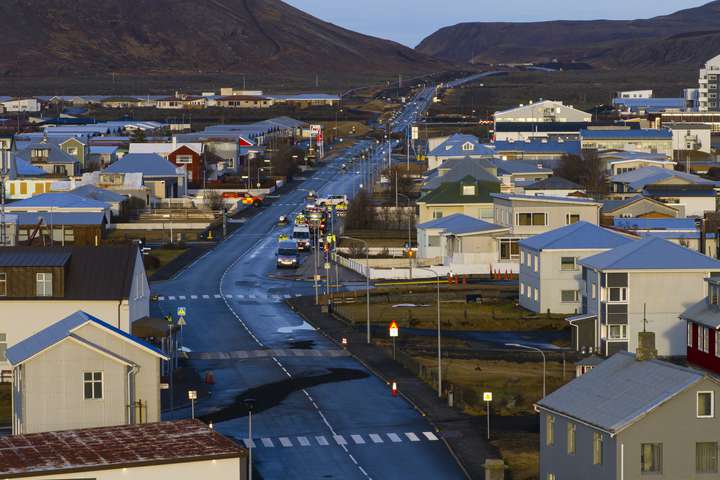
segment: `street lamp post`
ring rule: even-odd
[[[433,269],[422,267],[415,267],[419,270],[424,270],[429,272],[436,276],[436,285],[437,297],[436,301],[437,305],[437,344],[438,366],[438,398],[442,398],[442,363],[441,356],[442,352],[441,345],[441,323],[440,300],[440,274]]]
[[[250,398],[243,400],[248,410],[248,479],[252,480],[253,476],[252,455],[253,444],[252,427],[252,413],[255,403],[255,399]]]
[[[409,278],[412,279],[412,259],[411,250],[412,246],[411,237],[411,232],[412,220],[414,217],[414,212],[411,210],[408,216],[408,247],[409,269]],[[397,194],[400,196],[406,198],[408,207],[411,207],[411,200],[408,195],[402,194]]]
[[[369,247],[367,242],[361,239],[351,237],[347,236],[342,236],[339,238],[363,243],[365,247],[366,253],[366,310],[367,336],[367,342],[369,345],[371,340],[370,317],[370,301],[369,280],[370,276],[369,257]]]
[[[509,343],[504,345],[507,346],[530,350],[539,352],[541,354],[543,361],[543,399],[546,395],[546,358],[545,354],[541,349],[534,347],[519,344],[515,343]]]

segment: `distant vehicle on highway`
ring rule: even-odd
[[[328,195],[330,196],[318,198],[316,201],[316,205],[323,207],[326,206],[335,206],[339,204],[347,204],[348,200],[346,195]]]
[[[297,242],[292,240],[279,241],[277,253],[277,268],[299,268],[299,254]]]
[[[292,239],[296,241],[298,250],[303,251],[307,251],[311,249],[311,236],[309,227],[306,225],[299,225],[294,227],[292,235]]]

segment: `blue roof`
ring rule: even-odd
[[[113,154],[120,148],[116,146],[109,146],[91,145],[89,148],[89,154],[97,154],[99,155],[104,154]]]
[[[663,185],[655,186],[649,185],[644,188],[644,193],[649,196],[656,197],[691,197],[695,198],[702,197],[714,197],[717,195],[712,185],[709,185],[705,188],[697,188],[697,185],[674,185],[670,187]]]
[[[427,154],[430,156],[441,156],[446,157],[459,156],[463,157],[476,155],[489,156],[495,155],[495,151],[490,147],[480,144],[479,139],[473,135],[459,134],[454,134]],[[473,145],[473,150],[464,150],[462,146],[469,142]]]
[[[419,229],[442,229],[449,233],[460,235],[470,233],[499,230],[508,228],[497,225],[462,214],[453,214],[448,216],[437,219],[418,225]]]
[[[679,109],[684,109],[686,106],[686,102],[684,98],[613,98],[612,103],[615,105],[622,105],[628,108],[635,109],[662,109],[666,108]]]
[[[18,225],[36,225],[42,217],[44,225],[102,225],[106,218],[105,213],[101,212],[15,212],[18,218]]]
[[[614,218],[613,223],[615,227],[631,230],[643,230],[648,229],[661,230],[697,230],[697,226],[694,219],[690,218]]]
[[[553,171],[538,165],[535,161],[521,160],[511,160],[493,159],[493,162],[498,170],[498,175],[507,174],[539,173],[552,173]]]
[[[541,195],[541,196],[517,194],[492,194],[492,197],[505,200],[519,200],[542,201],[549,201],[569,203],[592,204],[601,205],[591,198],[573,197],[560,197]]]
[[[583,259],[578,263],[597,270],[642,270],[646,269],[667,270],[693,270],[720,271],[720,261],[714,259],[697,252],[655,236],[649,236],[640,240],[623,245],[609,251]]]
[[[665,129],[660,130],[652,129],[611,129],[607,130],[581,130],[580,135],[583,140],[625,139],[661,139],[672,140],[672,131]]]
[[[103,202],[122,202],[127,200],[127,196],[108,190],[99,188],[93,185],[83,185],[70,191],[70,193],[78,196]]]
[[[647,185],[651,185],[669,178],[679,178],[694,184],[702,184],[715,185],[718,183],[693,174],[663,168],[654,166],[648,166],[616,175],[610,178],[610,181],[614,183],[621,183],[629,185],[633,190],[641,190]]]
[[[20,176],[32,177],[33,176],[46,176],[47,172],[41,168],[31,164],[30,162],[25,160],[21,158],[15,157],[14,160],[15,171],[15,175]]]
[[[632,241],[633,239],[623,235],[584,221],[583,221],[524,239],[519,242],[519,246],[538,251],[554,249],[611,249]]]
[[[126,154],[123,158],[113,163],[105,169],[105,172],[112,173],[141,173],[145,176],[152,177],[166,177],[177,176],[177,167],[172,163],[157,154],[134,154]]]
[[[69,208],[82,208],[105,209],[109,207],[107,203],[96,200],[71,193],[46,193],[36,195],[26,199],[16,201],[8,205],[11,212],[17,208],[33,207],[31,208],[44,207]]]
[[[574,154],[579,155],[581,151],[581,146],[579,141],[559,141],[554,139],[547,141],[534,140],[528,141],[495,141],[493,144],[497,153],[506,152],[541,153],[547,153]]]
[[[7,349],[6,355],[9,362],[14,366],[19,364],[57,343],[72,335],[73,330],[89,322],[121,336],[141,347],[148,349],[159,356],[165,358],[165,354],[154,346],[82,311],[78,311],[55,323]]]

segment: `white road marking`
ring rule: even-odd
[[[198,298],[197,295],[191,295],[190,298],[194,300]]]
[[[333,435],[333,437],[335,441],[337,444],[342,446],[347,445],[347,442],[342,435]]]
[[[214,296],[213,294],[214,298],[219,299],[223,297],[219,294],[214,294]]]
[[[163,296],[158,296],[158,300],[160,301],[164,301],[165,299],[165,297]]]
[[[376,434],[372,433],[374,434],[369,434],[369,436],[370,438],[373,443],[384,443],[380,435]]]
[[[351,435],[352,440],[357,444],[359,445],[367,443],[365,441],[361,435]]]
[[[263,445],[267,448],[272,448],[275,446],[270,438],[262,438],[261,441]]]
[[[288,437],[281,437],[278,439],[283,447],[288,448],[294,446]]]
[[[310,446],[310,443],[306,436],[298,436],[297,439],[300,445],[304,447]]]
[[[181,300],[186,300],[186,296],[181,295],[182,296],[177,297]]]
[[[168,299],[171,300],[175,300],[176,297],[174,296],[169,296]]]
[[[390,440],[394,443],[401,443],[402,441],[400,437],[397,434],[393,433],[388,433],[387,435]]]
[[[243,439],[243,443],[244,443],[246,448],[256,448],[256,445],[254,440],[252,439]]]
[[[437,436],[432,432],[423,432],[423,434],[427,439],[431,441],[435,441],[439,440]]]
[[[315,438],[317,442],[320,446],[328,446],[329,444],[327,440],[324,436],[316,436]]]
[[[209,295],[202,295],[203,300],[204,299],[208,299],[210,298]]]
[[[415,433],[411,432],[407,432],[409,433],[405,433],[406,437],[412,442],[416,442],[420,441],[420,440]]]

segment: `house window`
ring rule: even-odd
[[[693,323],[689,322],[687,324],[687,346],[689,347],[693,347]]]
[[[463,144],[462,149],[464,151],[473,151],[474,149],[474,145],[470,142],[465,142],[467,143]]]
[[[627,302],[627,287],[609,287],[609,303],[618,303]]]
[[[546,446],[554,446],[554,435],[555,417],[552,415],[546,415]]]
[[[627,340],[627,325],[608,325],[608,336],[610,340]]]
[[[7,273],[0,273],[0,296],[7,296]]]
[[[716,357],[720,357],[720,335],[716,329],[714,336],[715,348],[715,355]]]
[[[566,303],[575,303],[578,301],[579,293],[577,290],[562,290],[561,293],[561,302]]]
[[[83,376],[84,392],[84,399],[103,399],[103,372],[84,372]]]
[[[77,147],[68,147],[67,153],[70,155],[74,156],[78,154],[78,150]]]
[[[534,290],[534,300],[537,302],[539,299],[539,290],[540,289],[536,288]]]
[[[641,473],[662,473],[662,443],[645,443],[641,445]]]
[[[702,391],[697,393],[696,404],[696,410],[697,418],[714,418],[714,391]]]
[[[571,455],[576,453],[576,440],[575,442],[576,434],[576,425],[571,422],[567,422],[567,454]]]
[[[521,282],[520,285],[520,295],[525,295],[525,284]]]
[[[577,270],[576,258],[574,257],[561,257],[561,270],[566,271],[572,271]]]
[[[443,217],[443,212],[441,211],[433,211],[433,219],[439,219]]]
[[[429,236],[428,239],[428,247],[439,247],[440,245],[440,236]]]
[[[534,271],[537,272],[538,270],[539,256],[533,256]]]
[[[6,361],[7,341],[6,334],[4,333],[0,333],[0,361]]]
[[[696,445],[696,473],[700,474],[707,473],[718,473],[718,442],[698,442]]]
[[[525,226],[547,226],[547,213],[517,213],[516,225]]]
[[[566,214],[566,224],[568,225],[578,223],[580,220],[580,214],[573,214],[570,213]]]
[[[557,478],[555,474],[553,473],[548,473],[547,478],[547,480],[557,480]]]
[[[709,329],[706,327],[698,325],[697,333],[698,337],[697,338],[698,350],[707,354],[709,350]]]
[[[518,239],[500,239],[500,260],[511,260],[519,258],[519,252]]]
[[[47,297],[52,296],[52,273],[36,273],[36,296],[41,297]]]
[[[602,464],[603,459],[602,450],[602,434],[598,432],[593,432],[593,464],[598,465]]]
[[[715,286],[711,286],[710,288],[709,303],[715,305],[717,305],[719,300],[719,294],[720,290]]]
[[[523,264],[525,261],[525,253],[526,252],[522,251],[520,253],[520,264]]]
[[[474,185],[463,185],[463,196],[472,196],[476,195],[476,186]]]
[[[591,297],[592,299],[596,299],[597,297],[597,284],[593,283],[591,285]]]
[[[192,155],[177,155],[176,158],[176,162],[174,163],[181,164],[191,164],[193,163],[193,159]]]

